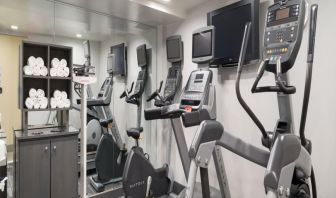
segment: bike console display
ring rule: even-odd
[[[302,38],[304,22],[305,12],[305,0],[290,0],[286,1],[282,0],[270,6],[268,9],[264,39],[264,54],[268,62],[266,66],[266,70],[271,72],[276,73],[276,67],[277,61],[280,57],[281,65],[281,72],[284,73],[288,71],[292,67],[294,63],[300,47]]]
[[[187,85],[181,96],[180,107],[182,109],[184,109],[190,107],[194,110],[198,110],[203,104],[206,104],[209,95],[210,85],[211,81],[212,83],[212,71],[208,70],[196,70],[191,73]]]

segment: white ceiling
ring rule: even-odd
[[[74,37],[78,33],[82,34],[84,39],[99,40],[103,40],[115,33],[124,34],[138,34],[153,29],[156,25],[172,23],[184,18],[189,10],[202,3],[209,0],[170,0],[170,2],[165,2],[161,0],[54,0],[1,0],[0,9],[0,33],[7,34],[16,34],[26,36],[30,34],[54,35],[54,33],[58,36]],[[8,28],[13,24],[19,26],[19,30],[15,31]]]

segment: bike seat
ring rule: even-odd
[[[133,138],[135,139],[139,139],[140,135],[143,131],[143,127],[138,127],[140,128],[133,128],[127,129],[127,134],[128,136]]]
[[[108,118],[110,119],[100,119],[99,122],[102,127],[108,128],[109,124],[111,124],[113,122],[113,118]]]

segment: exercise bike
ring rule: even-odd
[[[174,183],[173,176],[166,163],[162,168],[155,169],[142,149],[138,146],[137,142],[137,147],[133,147],[126,165],[125,168],[125,180],[123,185],[126,197],[157,197],[171,192]],[[172,104],[178,91],[180,88],[182,76],[181,71],[181,63],[183,59],[182,51],[183,52],[181,37],[179,36],[172,36],[167,39],[167,43],[171,42],[176,45],[168,45],[167,53],[168,61],[172,63],[173,66],[169,68],[163,96],[160,94],[163,83],[163,81],[161,81],[158,89],[150,95],[147,101],[155,100],[154,105],[158,107],[166,106]],[[171,51],[179,51],[179,57],[172,58]],[[168,142],[170,148],[170,144],[171,135]],[[141,167],[142,171],[139,171],[139,167]]]
[[[210,119],[215,119],[215,114],[216,106],[214,102],[215,96],[214,86],[211,84],[213,75],[211,70],[207,69],[198,69],[191,73],[186,86],[183,90],[178,103],[168,105],[168,104],[153,108],[145,110],[145,120],[169,119],[171,122],[174,134],[181,159],[185,177],[188,178],[190,162],[191,161],[188,155],[188,149],[183,129],[182,122],[180,118],[182,114],[187,111],[207,108],[211,109],[212,114]],[[180,194],[185,187],[174,180],[173,177],[172,170],[166,165],[159,169],[155,169],[149,161],[142,157],[141,153],[135,153],[131,164],[129,176],[132,180],[128,184],[128,192],[127,196],[138,198],[143,197],[161,197],[165,196],[170,197],[175,197]],[[219,192],[212,188],[212,197],[220,197]],[[164,97],[158,96],[159,90],[151,96],[157,95],[157,100]],[[210,60],[200,56],[199,56],[203,61]],[[141,167],[143,171],[139,172],[137,167]],[[167,80],[166,87],[170,86]],[[162,100],[160,102],[156,104],[162,104]],[[202,197],[199,193],[197,197]],[[210,40],[206,39],[205,43]]]
[[[265,33],[264,44],[264,60],[259,68],[256,79],[251,89],[252,93],[277,92],[280,117],[273,132],[267,132],[262,124],[257,117],[243,99],[240,92],[240,80],[249,37],[250,33],[251,23],[246,24],[237,71],[236,86],[236,93],[239,102],[247,113],[258,127],[262,134],[262,145],[269,150],[264,150],[249,144],[237,138],[226,132],[221,124],[215,121],[204,121],[200,118],[208,117],[208,111],[199,111],[183,115],[185,120],[198,118],[199,122],[202,122],[189,150],[189,154],[192,159],[188,181],[188,185],[185,192],[179,198],[184,197],[189,198],[193,196],[194,185],[198,168],[200,168],[201,174],[205,174],[202,187],[203,197],[210,197],[207,177],[208,161],[211,157],[211,153],[220,146],[250,161],[266,168],[264,179],[265,193],[267,198],[304,198],[317,197],[315,177],[311,160],[312,145],[310,140],[306,139],[305,134],[305,125],[309,100],[314,52],[317,12],[318,6],[314,4],[311,8],[309,36],[308,58],[306,63],[308,63],[300,126],[300,136],[294,134],[293,124],[291,110],[290,95],[296,93],[296,87],[288,85],[287,73],[294,65],[297,54],[300,48],[302,38],[305,8],[305,2],[301,0],[276,1],[276,2],[267,9],[270,14],[275,13],[281,9],[285,9],[294,7],[299,10],[297,17],[290,17],[285,20],[277,21],[268,20]],[[263,75],[265,70],[275,74],[276,86],[271,86],[259,87],[258,84]],[[227,194],[222,194],[222,197],[230,197],[230,191],[227,184],[222,190]],[[285,37],[278,39],[275,35],[281,32]],[[309,178],[311,180],[312,196],[310,191]],[[278,48],[283,49],[280,54]],[[288,22],[290,26],[286,26]]]

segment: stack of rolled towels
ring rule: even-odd
[[[70,73],[69,67],[67,67],[67,61],[64,59],[59,60],[58,58],[53,58],[51,62],[50,76],[57,77],[68,77]]]
[[[50,102],[51,109],[52,108],[70,108],[71,104],[70,99],[68,99],[68,97],[67,92],[58,90],[55,90],[53,93],[53,97],[51,97]]]
[[[48,72],[48,70],[46,66],[44,64],[44,60],[40,57],[35,58],[34,56],[30,56],[27,61],[27,65],[23,67],[23,71],[25,75],[42,76],[47,76]]]
[[[29,97],[25,99],[25,104],[28,109],[46,109],[48,105],[48,100],[46,96],[45,98],[45,94],[44,90],[40,89],[35,89],[33,88],[29,90]]]

